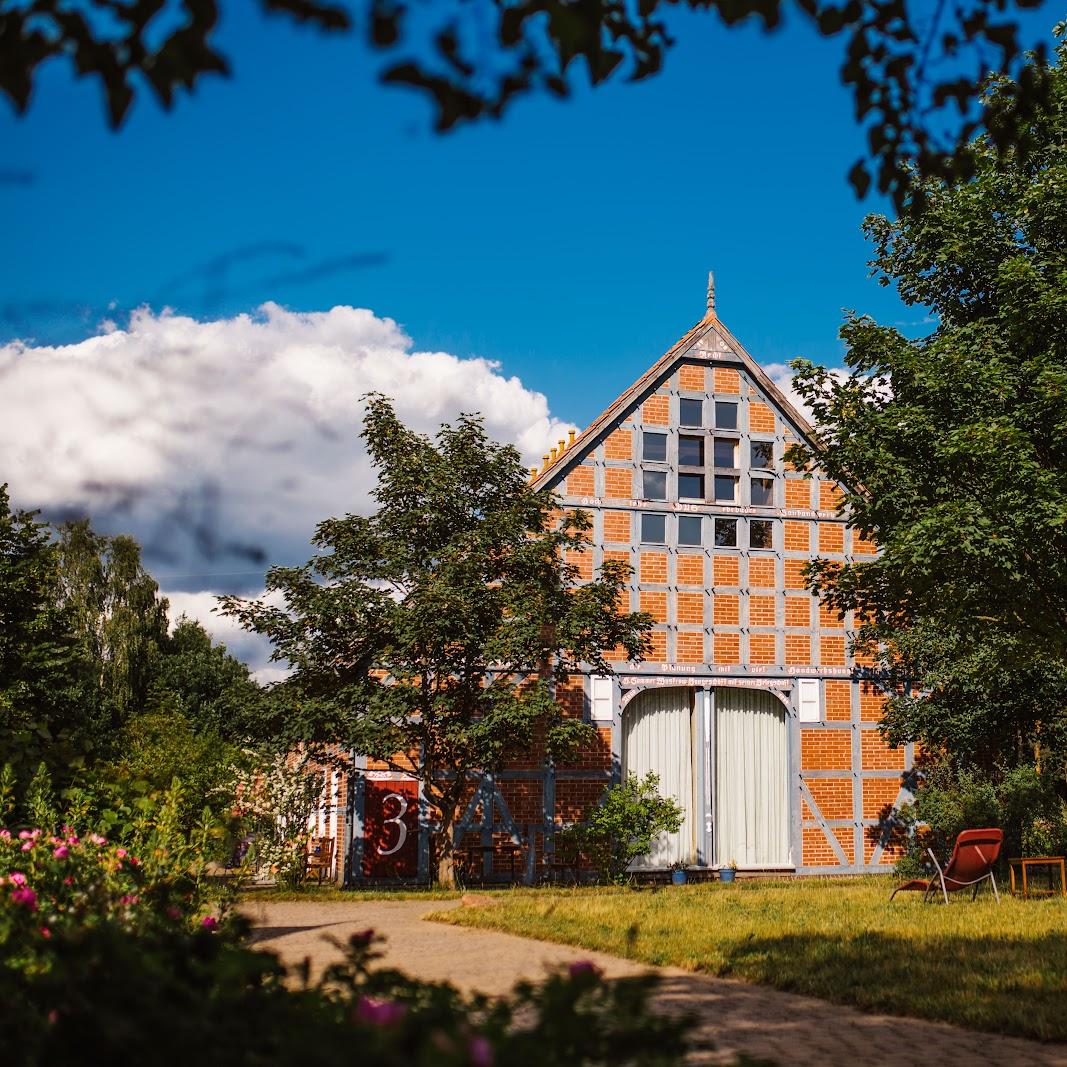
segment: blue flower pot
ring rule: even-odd
[[[736,875],[736,870],[732,868],[724,868],[719,871],[719,878],[721,882],[728,883],[734,883]]]
[[[687,872],[684,870],[674,870],[671,874],[671,880],[673,885],[683,885],[687,883]]]

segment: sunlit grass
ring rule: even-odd
[[[879,878],[705,884],[663,888],[538,890],[500,895],[493,906],[452,911],[438,916],[442,921],[497,930],[594,949],[657,965],[673,965],[704,973],[741,978],[881,1012],[938,1019],[973,1028],[1051,1040],[1067,1040],[1067,901],[1060,897],[1023,901],[1003,894],[1000,907],[984,891],[975,904],[962,894],[946,906],[923,903],[919,894],[903,894],[890,904],[891,881]]]
[[[331,883],[322,885],[306,884],[294,888],[270,887],[242,889],[239,894],[240,903],[281,903],[285,902],[328,903],[334,902],[355,903],[370,901],[399,901],[424,900],[429,903],[459,898],[463,890],[415,887],[374,889],[345,889]]]

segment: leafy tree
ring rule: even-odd
[[[1019,58],[1017,27],[1003,12],[1036,6],[1038,0],[957,0],[950,6],[913,0],[685,0],[689,10],[711,14],[726,28],[755,20],[771,31],[792,13],[814,25],[822,35],[846,38],[842,80],[854,93],[857,120],[867,122],[871,165],[859,160],[849,176],[861,195],[875,170],[879,187],[902,202],[906,186],[906,159],[915,158],[923,175],[967,174],[968,156],[960,150],[982,122],[999,149],[1021,142],[1019,134],[1044,94],[1040,68],[1025,68],[1018,84],[982,106],[977,101],[979,85],[991,68],[1009,74]],[[365,27],[369,45],[387,58],[381,73],[382,82],[415,88],[434,102],[440,130],[481,117],[498,118],[514,99],[539,91],[566,97],[577,84],[579,67],[594,86],[621,76],[636,81],[657,74],[673,42],[663,19],[677,0],[608,0],[594,5],[564,0],[479,0],[462,4],[439,1],[418,9],[408,0],[368,0],[354,19],[349,7],[328,0],[260,0],[263,8],[336,33]],[[139,88],[148,88],[165,107],[206,74],[227,74],[229,67],[213,41],[220,15],[218,0],[0,0],[0,89],[20,112],[28,108],[39,67],[55,58],[68,57],[79,74],[96,80],[105,92],[111,125],[121,125]],[[941,127],[959,127],[947,136]]]
[[[0,486],[0,765],[12,764],[21,791],[42,760],[64,779],[83,756],[92,739],[84,713],[84,702],[89,690],[88,664],[75,637],[69,612],[61,606],[59,558],[47,525],[38,521],[35,512],[12,510],[6,484]]]
[[[293,665],[292,688],[299,698],[289,721],[291,741],[341,745],[416,776],[437,815],[435,838],[441,879],[451,879],[451,832],[471,774],[496,769],[511,756],[542,743],[550,756],[564,754],[592,734],[589,724],[565,716],[552,691],[583,663],[609,674],[604,652],[620,645],[635,659],[645,651],[648,617],[616,610],[628,568],[608,560],[597,579],[581,584],[569,553],[584,546],[591,519],[584,512],[559,515],[553,494],[532,489],[517,450],[489,441],[479,418],[465,415],[430,439],[403,427],[386,397],[370,396],[362,434],[379,475],[376,513],[369,517],[350,515],[320,523],[313,543],[322,551],[302,567],[270,569],[266,589],[282,594],[285,606],[223,597],[224,610],[275,643],[274,657]]]
[[[200,623],[182,616],[165,642],[157,662],[149,697],[149,707],[178,713],[196,729],[233,743],[262,742],[271,739],[277,727],[275,719],[279,702],[252,678],[248,666],[231,655],[224,644],[214,642]]]
[[[167,600],[160,597],[157,583],[142,566],[138,542],[127,536],[107,537],[94,532],[86,519],[61,526],[57,535],[63,602],[71,614],[86,655],[92,663],[98,687],[97,713],[102,731],[123,725],[131,715],[144,710],[161,650],[167,639]]]
[[[980,136],[970,148],[976,175],[967,182],[926,181],[919,191],[926,210],[907,210],[896,221],[870,216],[865,228],[876,249],[873,266],[883,285],[895,284],[907,304],[930,310],[937,327],[916,341],[864,317],[851,316],[841,332],[848,346],[846,377],[797,361],[795,386],[814,411],[816,447],[794,449],[795,462],[815,463],[850,487],[843,501],[854,526],[877,539],[881,556],[841,567],[821,560],[810,569],[813,588],[840,610],[854,610],[863,621],[858,644],[879,655],[893,694],[883,729],[893,744],[915,740],[959,765],[995,772],[1033,762],[1062,786],[1067,734],[1067,285],[1067,48],[1061,42],[1057,64],[1042,73],[1052,86],[1052,100],[1025,124],[1030,153],[999,152],[990,137]],[[988,92],[995,101],[1004,88],[994,81]]]

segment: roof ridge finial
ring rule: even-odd
[[[707,299],[707,314],[709,317],[715,315],[715,291],[714,274],[710,270],[708,274]]]

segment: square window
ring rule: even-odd
[[[689,546],[702,546],[702,520],[700,516],[684,515],[678,518],[678,541],[680,545]]]
[[[715,428],[736,430],[738,422],[737,417],[738,404],[730,402],[715,402]]]
[[[768,520],[749,520],[749,547],[757,549],[773,549],[773,523]]]
[[[774,463],[774,443],[769,441],[751,441],[750,465],[754,468],[767,469],[773,469]]]
[[[678,499],[699,500],[704,500],[704,475],[682,473],[678,475]]]
[[[643,543],[664,544],[666,540],[665,531],[665,515],[646,514],[641,516],[641,539]]]
[[[679,437],[679,465],[688,466],[704,466],[704,437],[683,436]]]
[[[754,506],[773,506],[773,489],[774,483],[772,479],[768,478],[755,477],[751,479],[751,504]]]
[[[737,519],[730,519],[716,518],[714,522],[714,538],[716,547],[737,547]]]
[[[656,471],[644,471],[643,476],[643,482],[644,498],[652,500],[666,500],[666,472]]]
[[[667,435],[661,433],[643,432],[643,450],[642,455],[644,460],[659,462],[665,462],[667,449]]]
[[[732,439],[716,438],[714,442],[714,467],[735,469],[737,465],[737,441]]]
[[[680,425],[688,427],[703,427],[703,401],[690,399],[680,399]]]
[[[714,497],[716,501],[721,502],[733,503],[736,502],[736,495],[737,479],[732,477],[716,475],[714,479]]]

